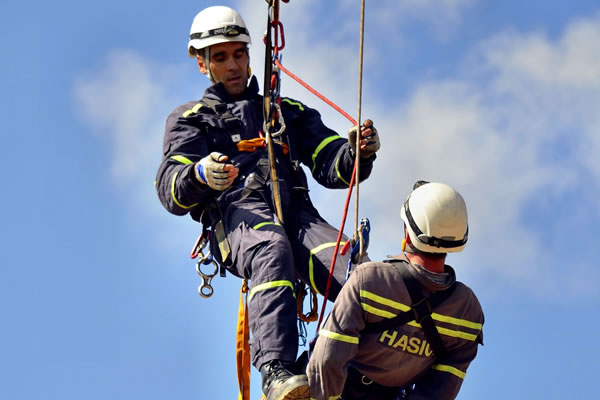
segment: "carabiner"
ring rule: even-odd
[[[205,248],[210,238],[210,231],[206,230],[203,230],[203,231],[199,236],[196,241],[192,250],[190,253],[190,257],[191,259],[195,259],[198,255],[202,254],[203,249]]]
[[[285,131],[286,127],[280,105],[276,103],[273,103],[272,105],[277,113],[279,125],[280,125],[280,129],[277,131],[270,134],[271,137],[279,137]],[[264,126],[264,130],[265,132],[269,131],[270,126],[270,122],[265,121]]]

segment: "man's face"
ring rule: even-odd
[[[211,74],[216,83],[223,83],[227,91],[232,97],[237,98],[243,93],[246,88],[248,77],[248,70],[249,58],[245,43],[241,42],[225,42],[214,45],[210,47],[210,59],[207,66],[206,61],[203,57],[197,57],[199,69],[202,73],[206,73],[209,67]]]

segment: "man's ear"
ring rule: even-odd
[[[201,73],[206,75],[206,74],[208,71],[208,67],[203,57],[197,56],[196,56],[199,69]]]

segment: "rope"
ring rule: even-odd
[[[345,225],[350,200],[352,193],[352,187],[354,183],[356,175],[356,164],[355,164],[352,175],[347,195],[341,224],[333,254],[331,266],[330,267],[328,279],[325,292],[324,294],[324,298],[319,319],[317,326],[316,333],[318,336],[319,329],[322,322],[323,317],[325,310],[326,305],[330,290],[332,280],[333,276],[333,273],[341,239]]]
[[[356,175],[360,177],[360,148],[361,132],[360,128],[361,114],[362,92],[363,59],[364,29],[365,0],[362,0],[361,5],[360,37],[359,46],[359,61],[358,84],[357,115],[356,153],[355,157]],[[356,179],[355,186],[355,209],[354,240],[361,240],[358,236],[359,218],[358,214],[359,208],[359,183],[360,179]],[[359,257],[356,262],[360,263],[360,255],[363,254],[363,245],[361,241],[360,244]]]
[[[338,233],[328,277],[324,298],[317,326],[316,332],[318,332],[322,321],[333,277],[333,273],[338,252],[347,217],[350,199],[351,199],[352,191],[357,173],[357,162],[355,162],[354,168],[352,174],[346,199],[344,209],[341,225]],[[357,125],[357,122],[351,116],[330,100],[309,85],[282,65],[278,60],[275,60],[275,64],[285,73],[303,86],[308,90],[333,108],[348,119],[353,125]]]
[[[329,295],[333,273],[346,220],[353,186],[356,186],[355,220],[354,237],[356,240],[358,229],[358,206],[359,186],[356,178],[359,174],[360,154],[360,123],[361,113],[362,91],[363,58],[364,26],[365,0],[362,0],[361,5],[359,64],[358,95],[358,120],[354,120],[351,116],[330,100],[309,85],[282,65],[277,58],[273,59],[274,64],[281,70],[308,90],[348,119],[351,123],[357,127],[357,132],[356,157],[347,195],[341,224],[335,246],[334,250],[322,306],[316,331],[318,333],[323,317]],[[360,255],[364,252],[361,244]]]
[[[354,125],[358,124],[351,116],[338,106],[330,100],[309,85],[297,76],[287,69],[276,59],[275,63],[280,69],[282,71],[295,80],[304,87],[316,96],[329,105],[345,117]]]
[[[273,69],[272,71],[273,55],[272,39],[271,31],[275,28],[275,37],[278,37],[277,28],[281,26],[279,19],[279,0],[271,0],[269,3],[269,11],[267,21],[267,30],[265,38],[265,63],[263,107],[264,132],[266,139],[272,186],[272,197],[275,208],[276,214],[280,222],[284,223],[281,201],[280,189],[273,147],[272,130],[276,121],[273,109],[274,107],[273,102],[277,102],[278,93],[275,93],[276,97],[272,98],[272,92],[274,89],[271,84]],[[276,43],[275,52],[278,52],[278,43]]]

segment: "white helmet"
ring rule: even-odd
[[[193,21],[190,32],[190,39],[188,43],[188,53],[192,58],[197,54],[193,49],[199,50],[210,47],[215,44],[226,42],[241,42],[251,44],[251,39],[247,28],[240,14],[231,8],[223,6],[212,6],[203,10],[196,15]]]
[[[421,181],[415,184],[415,189],[407,198],[401,211],[401,216],[407,229],[413,247],[423,252],[434,253],[445,253],[462,251],[468,239],[468,221],[466,205],[462,196],[450,186],[440,183],[430,183]]]

